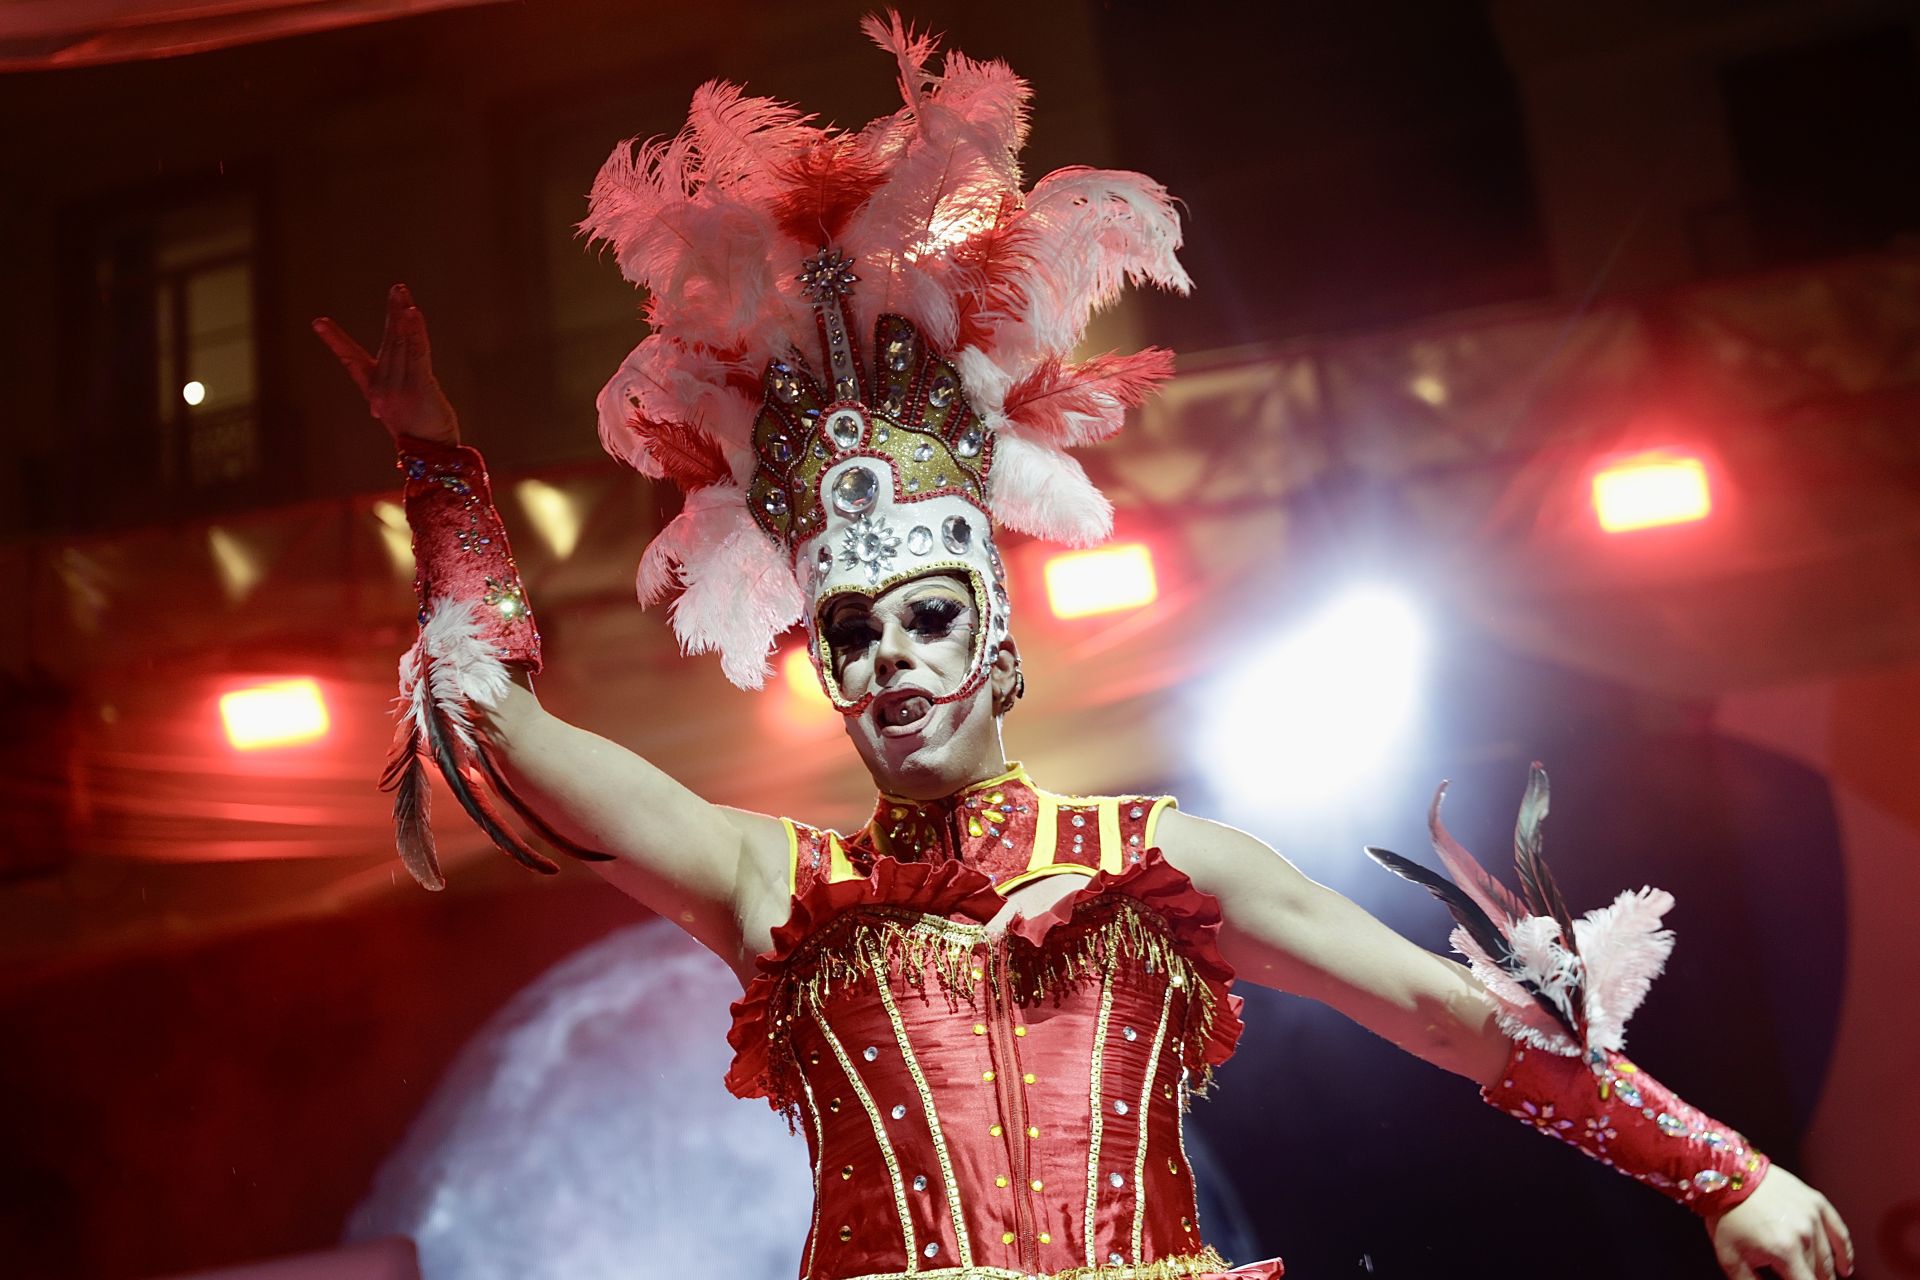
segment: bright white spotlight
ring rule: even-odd
[[[185,403],[190,406],[197,406],[204,402],[206,394],[204,384],[197,380],[193,380],[184,384],[182,388],[182,397]]]
[[[1303,811],[1339,801],[1380,775],[1418,718],[1427,646],[1426,628],[1418,610],[1403,595],[1381,588],[1362,588],[1341,596],[1298,628],[1228,672],[1210,691],[1199,749],[1234,803]]]

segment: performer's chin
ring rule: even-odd
[[[965,760],[965,731],[973,719],[977,699],[940,703],[920,698],[906,705],[889,708],[886,715],[856,717],[848,723],[848,730],[881,790],[918,799],[930,799],[948,794],[972,781]]]

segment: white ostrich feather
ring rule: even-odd
[[[1010,428],[998,434],[989,482],[988,503],[992,516],[1013,529],[1075,547],[1094,546],[1112,534],[1113,510],[1111,502],[1094,486],[1077,460],[1059,449],[1029,439]]]
[[[399,661],[399,702],[426,741],[431,741],[429,696],[461,744],[469,750],[476,748],[472,722],[472,708],[492,709],[499,706],[511,684],[510,676],[495,647],[481,637],[476,602],[443,597],[434,601],[416,642]],[[423,667],[427,669],[428,679],[420,679]]]
[[[1610,906],[1590,911],[1574,923],[1575,938],[1585,967],[1584,997],[1590,1047],[1617,1051],[1624,1046],[1624,1027],[1662,971],[1676,941],[1671,930],[1660,927],[1663,915],[1674,906],[1671,893],[1645,886],[1637,891],[1623,891]]]
[[[956,354],[954,361],[969,401],[983,423],[991,430],[998,430],[1005,422],[1004,405],[1015,379],[1011,371],[999,361],[975,347],[968,347]]]
[[[1456,925],[1449,938],[1455,950],[1467,959],[1472,972],[1493,999],[1498,1023],[1505,1034],[1528,1045],[1563,1056],[1577,1056],[1581,1049],[1567,1035],[1563,1027],[1536,1002],[1516,979],[1488,957],[1464,927]]]
[[[1577,1020],[1575,1001],[1580,979],[1579,960],[1562,944],[1559,923],[1550,917],[1530,916],[1510,922],[1505,930],[1508,942],[1518,966],[1515,976],[1543,993],[1571,1020]]]

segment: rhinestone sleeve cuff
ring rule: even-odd
[[[483,639],[493,646],[501,659],[536,673],[541,669],[541,641],[500,516],[494,506],[483,458],[474,448],[407,438],[401,439],[398,465],[405,477],[404,504],[412,534],[420,621],[424,625],[433,603],[446,598],[477,603]]]
[[[1705,1217],[1734,1208],[1757,1188],[1770,1166],[1768,1158],[1751,1147],[1744,1136],[1684,1102],[1665,1086],[1617,1052],[1593,1050],[1583,1059],[1516,1044],[1498,1085],[1482,1089],[1482,1097],[1492,1105],[1640,1181]]]

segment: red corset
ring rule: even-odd
[[[1230,969],[1217,953],[1218,906],[1150,848],[1120,871],[1083,869],[1089,883],[1046,914],[991,937],[984,926],[1005,904],[991,877],[962,861],[903,862],[874,855],[867,876],[816,882],[802,889],[735,1014],[729,1087],[742,1097],[765,1096],[804,1130],[811,1150],[816,1190],[814,1221],[803,1257],[803,1280],[921,1276],[933,1280],[1008,1280],[1057,1275],[1142,1280],[1227,1274],[1227,1265],[1199,1235],[1193,1176],[1180,1140],[1184,1105],[1233,1049],[1241,1028]],[[1283,1271],[1277,1259],[1230,1273],[1269,1280]]]

